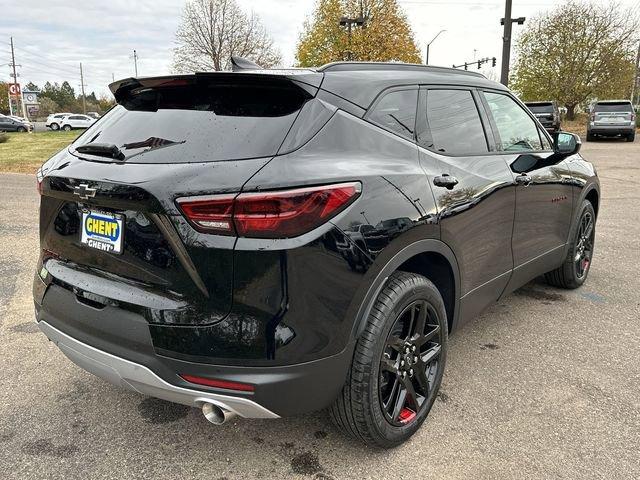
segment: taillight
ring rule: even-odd
[[[205,197],[190,197],[178,199],[177,202],[184,214],[193,224],[199,231],[209,231],[229,235],[235,234],[232,218],[233,202],[237,194]]]
[[[189,197],[176,200],[178,204],[186,216],[196,229],[206,232],[256,238],[289,238],[298,236],[310,231],[324,223],[344,209],[357,197],[361,190],[361,185],[357,181],[333,185],[254,193],[245,193],[234,196],[227,195],[204,197]]]

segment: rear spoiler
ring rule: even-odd
[[[142,89],[165,88],[176,86],[185,86],[211,83],[250,82],[275,82],[289,81],[296,84],[310,95],[314,97],[322,82],[323,74],[312,70],[304,69],[260,69],[253,70],[245,69],[235,72],[199,72],[192,74],[134,78],[127,78],[110,83],[109,88],[118,103],[131,94]]]

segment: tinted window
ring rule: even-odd
[[[501,151],[529,151],[542,150],[542,146],[537,126],[532,118],[509,96],[501,94],[485,92],[484,94],[488,103],[496,125],[500,139],[497,146]]]
[[[131,162],[152,163],[184,163],[265,157],[275,155],[296,118],[300,109],[310,96],[290,81],[267,78],[256,81],[249,78],[234,78],[232,82],[222,75],[207,83],[205,79],[194,84],[156,88],[144,88],[119,96],[119,104],[89,127],[73,146],[93,142],[115,144]]]
[[[387,94],[379,101],[369,115],[369,120],[373,123],[409,139],[413,139],[414,134],[418,89],[406,90],[394,91]]]
[[[608,103],[598,103],[594,105],[594,112],[633,112],[633,110],[630,102],[610,102]]]
[[[526,103],[526,105],[532,113],[554,113],[554,108],[552,103],[548,102],[539,102],[537,103]]]
[[[470,91],[466,90],[429,90],[427,96],[427,113],[428,133],[426,137],[426,142],[422,142],[426,147],[439,152],[456,155],[475,154],[488,152],[487,143],[477,107]]]

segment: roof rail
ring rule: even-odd
[[[418,64],[414,64],[395,62],[333,62],[322,66],[317,69],[318,72],[356,71],[376,70],[395,71],[426,71],[455,73],[485,78],[481,73],[445,67],[433,66]]]

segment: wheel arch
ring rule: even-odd
[[[395,254],[379,271],[371,283],[357,312],[352,332],[352,338],[358,338],[364,329],[366,321],[378,295],[384,286],[390,275],[399,270],[420,274],[432,281],[442,295],[447,313],[447,319],[450,331],[456,327],[459,313],[459,306],[460,276],[458,264],[454,253],[445,243],[435,239],[422,239],[406,246]]]
[[[599,204],[600,198],[599,193],[595,186],[592,186],[586,193],[583,198],[590,202],[593,207],[597,219],[598,216],[599,208]]]

